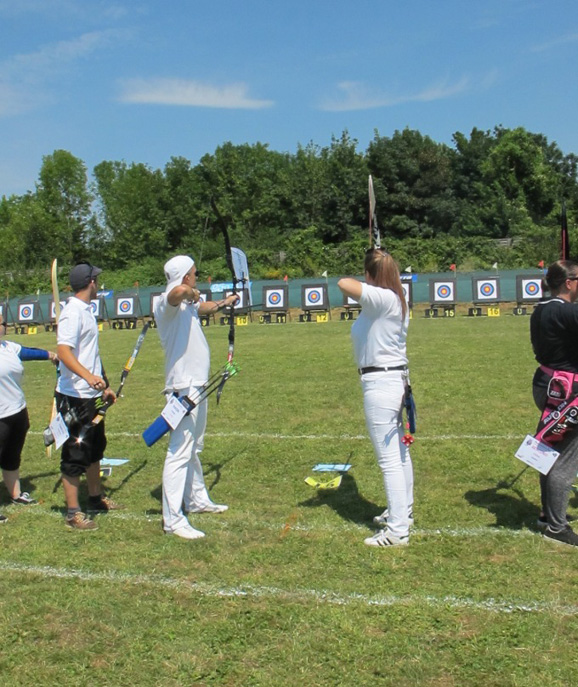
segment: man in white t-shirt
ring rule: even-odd
[[[62,416],[73,414],[75,418],[68,425],[70,435],[62,447],[61,472],[67,507],[66,525],[72,529],[89,530],[97,529],[97,523],[86,516],[79,505],[78,493],[81,474],[86,474],[89,497],[88,510],[97,512],[125,508],[103,494],[100,476],[100,463],[107,443],[103,421],[95,425],[90,424],[96,414],[96,399],[100,397],[105,401],[117,399],[109,386],[101,362],[98,343],[98,326],[91,308],[91,300],[96,297],[98,288],[97,279],[102,270],[87,263],[79,263],[70,272],[69,280],[74,293],[62,310],[58,323],[57,336],[60,373],[55,393],[58,410]]]
[[[196,286],[196,270],[194,262],[189,256],[179,255],[168,261],[164,267],[167,284],[165,291],[156,301],[154,308],[154,316],[165,355],[166,393],[194,397],[208,380],[210,365],[210,351],[201,326],[199,316],[210,314],[236,303],[240,298],[235,294],[220,301],[200,302],[200,294]],[[205,400],[184,417],[171,434],[163,471],[163,490],[162,503],[164,532],[186,539],[196,539],[204,537],[204,533],[192,527],[187,518],[186,513],[221,513],[227,510],[228,506],[212,503],[205,485],[199,454],[202,450],[207,419],[207,401]]]

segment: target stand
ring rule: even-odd
[[[126,329],[133,330],[137,328],[138,319],[143,317],[140,300],[138,292],[130,291],[115,296],[115,315],[112,321],[111,325],[114,330]]]
[[[162,296],[163,292],[161,291],[155,291],[150,293],[149,298],[149,310],[150,314],[149,325],[152,329],[157,328],[156,320],[154,318],[154,312],[155,306],[159,298]]]
[[[38,333],[38,325],[44,323],[44,318],[40,304],[38,299],[25,299],[18,301],[17,307],[17,314],[15,324],[15,333],[18,335],[34,335]]]
[[[10,307],[8,299],[0,301],[0,313],[1,314],[7,329],[10,326],[14,325],[14,318],[12,313]]]
[[[441,312],[444,318],[455,318],[455,307],[457,302],[456,289],[456,278],[449,278],[447,279],[429,279],[430,308],[427,308],[424,313],[426,318],[438,318]]]
[[[249,291],[246,287],[241,290],[236,292],[239,297],[239,300],[233,308],[233,313],[232,315],[235,319],[235,325],[240,326],[246,326],[252,318],[252,314],[250,308],[250,302]],[[231,321],[231,313],[221,316],[219,321],[221,325],[229,325]],[[233,290],[225,290],[223,293],[223,299],[233,294]]]
[[[414,276],[409,273],[403,273],[400,275],[401,279],[401,283],[409,313],[409,319],[413,319],[413,284]]]
[[[290,312],[288,306],[288,286],[285,284],[280,286],[263,286],[262,293],[262,313],[259,317],[260,324],[286,324],[288,318],[291,319]]]
[[[49,320],[45,323],[44,327],[46,332],[55,332],[57,329],[57,322],[55,306],[54,300],[52,297],[49,302]],[[66,300],[61,300],[59,295],[60,310],[62,310],[66,304]]]
[[[356,319],[361,311],[361,307],[358,302],[349,296],[343,293],[343,306],[344,310],[340,314],[340,321],[351,321]]]
[[[299,322],[312,322],[321,323],[328,322],[331,318],[330,305],[328,295],[327,284],[304,284],[301,288],[301,307],[303,311],[299,316]]]
[[[484,316],[495,317],[500,317],[500,284],[499,277],[492,277],[486,278],[472,277],[472,298],[473,306],[468,308],[468,317],[480,317]]]
[[[543,298],[542,283],[542,276],[532,275],[516,275],[516,305],[513,309],[513,316],[525,316],[531,313],[529,306],[536,304]]]

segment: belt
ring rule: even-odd
[[[400,366],[384,367],[377,367],[371,366],[357,369],[360,376],[367,373],[376,372],[384,372],[402,370],[407,370],[407,365],[398,365]]]

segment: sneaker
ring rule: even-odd
[[[409,536],[397,537],[393,535],[386,529],[385,530],[381,530],[371,537],[365,539],[364,544],[371,546],[378,547],[401,546],[405,546],[409,544]]]
[[[187,527],[185,526],[171,532],[169,531],[165,531],[165,534],[173,535],[181,538],[189,540],[198,539],[205,537],[205,533],[192,527]]]
[[[88,519],[84,513],[79,511],[79,512],[74,513],[74,515],[66,517],[65,522],[66,526],[72,529],[87,530],[94,530],[98,529],[98,525],[92,520]]]
[[[23,505],[35,505],[38,503],[37,500],[33,499],[28,492],[21,492],[17,498],[12,498],[11,501],[12,504]]]
[[[545,515],[539,515],[539,516],[536,522],[537,529],[545,530],[548,526],[548,521]],[[566,514],[566,522],[569,523],[575,520],[575,517],[568,514]]]
[[[383,528],[387,526],[387,521],[389,514],[387,507],[382,514],[378,515],[373,518],[373,523],[377,526]],[[410,506],[408,513],[408,518],[409,526],[413,526],[414,522],[413,508]]]
[[[223,504],[218,504],[211,502],[203,506],[194,506],[190,508],[185,512],[189,513],[222,513],[228,510],[228,506]]]
[[[106,496],[101,496],[100,501],[95,503],[90,499],[89,502],[88,512],[98,512],[118,510],[123,510],[127,508],[124,504],[118,503]]]
[[[7,522],[8,518],[5,516],[1,514],[0,515],[0,523],[4,523]]]
[[[578,546],[578,536],[569,525],[565,529],[559,532],[554,532],[547,527],[543,535],[547,539],[555,541],[555,542],[572,546]]]

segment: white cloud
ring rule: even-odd
[[[16,115],[28,111],[57,97],[51,90],[50,84],[57,83],[61,86],[62,75],[83,59],[102,49],[112,42],[124,36],[123,32],[112,30],[85,33],[68,41],[63,41],[42,46],[35,52],[14,55],[0,63],[0,116]]]
[[[328,111],[341,111],[364,110],[368,109],[390,107],[410,102],[425,102],[445,99],[454,96],[467,90],[470,84],[470,78],[464,77],[455,83],[441,82],[430,86],[417,93],[409,94],[390,94],[368,86],[360,82],[349,81],[338,84],[338,88],[342,95],[340,99],[326,100],[319,108]]]
[[[197,81],[172,78],[152,78],[150,79],[132,79],[121,82],[122,92],[118,100],[127,103],[136,103],[231,109],[261,109],[271,107],[274,103],[270,100],[262,100],[249,97],[247,84],[241,83],[235,83],[223,86],[217,86]]]
[[[563,45],[576,42],[578,41],[578,33],[572,33],[557,38],[539,45],[537,45],[532,48],[532,52],[544,52]]]

